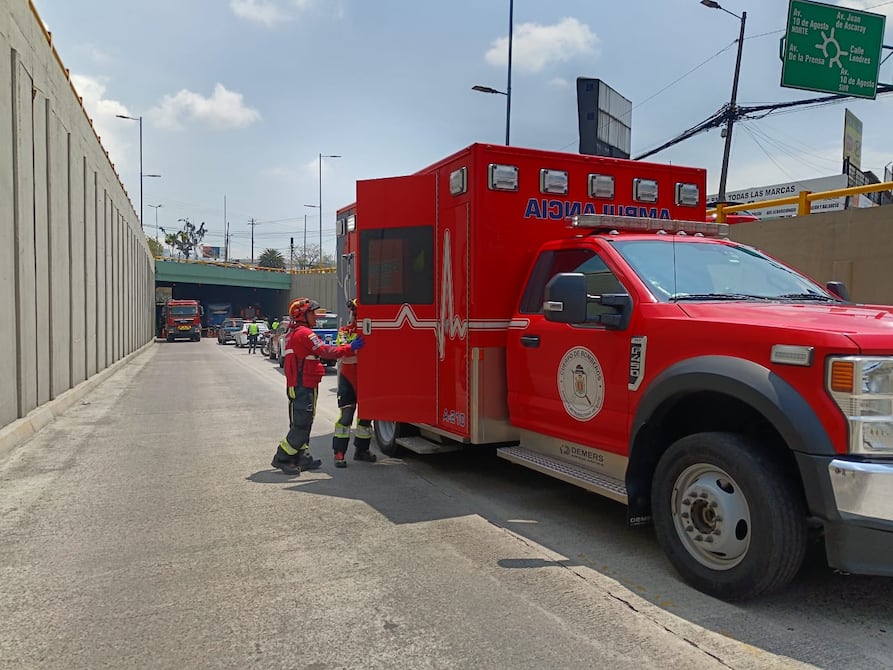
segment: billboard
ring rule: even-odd
[[[599,79],[578,77],[576,81],[577,90],[579,140],[579,154],[605,156],[629,159],[631,146],[631,121],[632,103],[609,86]]]
[[[843,148],[843,161],[849,160],[849,164],[861,170],[862,132],[863,122],[846,108],[845,110]]]
[[[221,255],[221,247],[217,246],[202,245],[202,258],[219,258]]]
[[[848,187],[848,175],[841,174],[825,177],[795,181],[726,192],[726,199],[729,203],[738,204],[750,203],[797,196],[801,191],[818,192],[840,189]],[[797,204],[790,204],[761,209],[754,209],[751,213],[762,219],[770,219],[797,216]],[[842,210],[846,208],[846,196],[832,199],[812,202],[811,211],[815,213],[829,211]],[[708,202],[716,202],[717,196],[708,196]]]

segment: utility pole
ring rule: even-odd
[[[294,239],[292,236],[290,239],[290,272],[294,275],[294,266],[295,262],[294,251]]]
[[[248,225],[252,226],[251,227],[251,264],[254,265],[254,228],[257,224],[254,218],[251,218]]]

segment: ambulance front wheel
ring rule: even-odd
[[[651,499],[655,531],[660,545],[684,580],[697,589],[724,600],[745,600],[783,587],[795,576],[803,562],[807,541],[807,514],[805,501],[799,486],[782,462],[749,436],[719,432],[706,432],[687,436],[677,441],[662,455],[654,474]]]
[[[400,424],[396,422],[373,420],[373,428],[376,441],[381,452],[390,457],[395,457],[399,455],[401,448],[396,441],[399,434]]]

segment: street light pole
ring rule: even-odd
[[[320,153],[319,156],[319,224],[320,268],[322,268],[323,255],[322,248],[323,209],[322,204],[322,158],[340,158],[340,155],[324,155]]]
[[[510,125],[511,103],[512,63],[513,20],[513,0],[509,1],[509,22],[508,45],[508,59],[507,78],[506,101],[506,128],[505,145],[510,146]]]
[[[472,87],[472,90],[485,93],[498,94],[506,96],[506,113],[505,144],[507,147],[510,143],[510,131],[511,97],[512,63],[513,22],[513,0],[509,1],[509,18],[508,51],[507,86],[505,92],[488,86],[476,85]]]
[[[740,30],[737,48],[737,54],[731,95],[729,105],[726,113],[727,117],[724,148],[717,201],[724,202],[726,198],[726,191],[733,127],[737,110],[736,104],[740,70],[747,12],[742,12],[741,17],[727,10],[713,0],[701,0],[701,4],[707,7],[720,10],[740,20]]]
[[[144,227],[143,189],[143,183],[144,177],[161,177],[161,175],[155,174],[144,175],[143,170],[143,138],[142,125],[143,116],[134,117],[119,114],[115,117],[128,120],[138,121],[139,127],[139,153],[140,175],[140,220],[141,228]]]

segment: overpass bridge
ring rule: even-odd
[[[244,315],[244,308],[253,307],[255,313],[270,319],[285,314],[290,300],[298,295],[312,296],[324,306],[336,312],[339,306],[334,269],[293,271],[217,261],[191,260],[155,257],[156,329],[160,318],[161,303],[167,298],[199,300],[205,308],[212,304],[230,304],[233,316]]]

